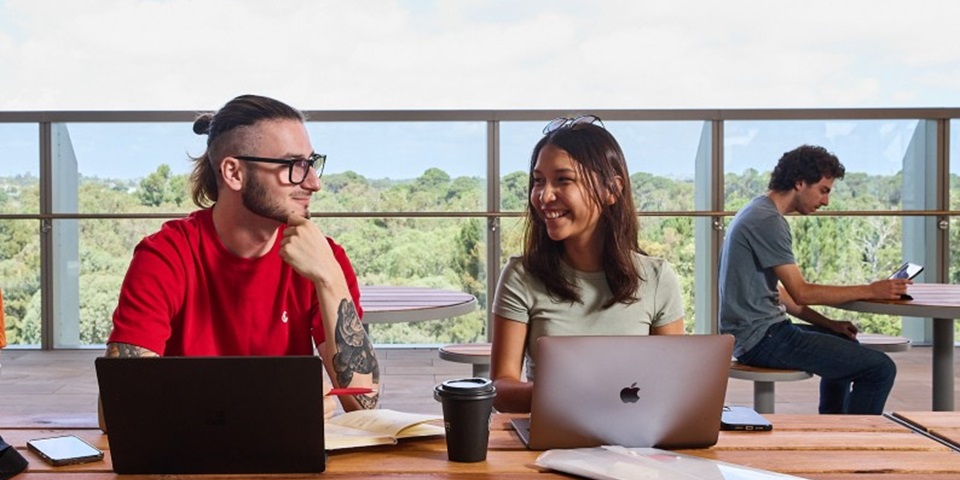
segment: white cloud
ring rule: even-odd
[[[114,109],[214,109],[236,94],[251,92],[274,96],[304,109],[582,108],[711,108],[875,106],[957,106],[960,102],[960,30],[949,24],[960,12],[960,2],[864,0],[789,2],[756,0],[725,2],[701,1],[473,1],[275,0],[87,0],[81,3],[49,0],[0,0],[0,110]]]

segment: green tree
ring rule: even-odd
[[[157,207],[163,204],[168,195],[169,183],[171,175],[171,170],[169,166],[165,164],[158,165],[157,170],[151,173],[140,182],[140,188],[138,192],[138,196],[141,204],[146,206]]]
[[[505,175],[501,181],[501,199],[502,209],[506,211],[526,211],[528,199],[527,195],[529,180],[529,176],[526,172],[518,171]]]

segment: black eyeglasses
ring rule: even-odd
[[[543,132],[544,135],[551,133],[559,129],[572,127],[579,124],[593,124],[598,123],[601,127],[605,128],[601,119],[595,115],[587,114],[582,114],[572,118],[559,117],[551,121],[544,127]]]
[[[296,185],[303,183],[306,179],[310,168],[314,168],[318,178],[322,176],[324,169],[327,155],[314,153],[305,159],[282,159],[268,158],[249,156],[234,156],[234,158],[245,161],[261,163],[266,163],[288,165],[289,169],[289,182]]]

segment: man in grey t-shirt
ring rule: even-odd
[[[856,341],[857,327],[849,321],[832,320],[813,310],[807,305],[834,305],[861,299],[896,299],[906,292],[907,279],[880,280],[867,285],[831,286],[807,283],[797,265],[792,250],[792,235],[784,215],[792,213],[807,215],[828,204],[834,181],[843,178],[845,170],[837,157],[821,147],[805,145],[783,154],[772,174],[767,192],[748,203],[733,219],[724,242],[719,271],[720,315],[720,331],[736,337],[734,353],[740,362],[761,367],[795,369],[811,372],[821,377],[819,413],[881,414],[896,374],[896,366],[886,354],[863,347]],[[787,313],[810,324],[794,324],[788,319]]]

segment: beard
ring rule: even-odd
[[[288,222],[288,217],[294,211],[287,208],[272,195],[258,179],[256,175],[252,175],[248,184],[241,195],[242,205],[255,214],[284,224]],[[306,218],[310,219],[310,212],[308,207],[301,214]]]

